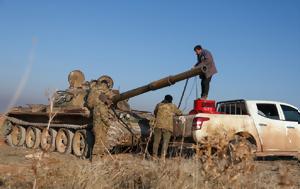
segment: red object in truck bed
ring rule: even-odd
[[[194,109],[189,112],[190,116],[191,115],[199,113],[205,113],[214,114],[218,114],[220,113],[216,111],[216,102],[213,100],[207,100],[197,99],[195,100],[194,101]]]

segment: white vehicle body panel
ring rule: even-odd
[[[248,133],[254,138],[257,146],[257,152],[272,154],[281,153],[281,155],[286,155],[293,154],[290,152],[300,152],[300,126],[299,121],[292,121],[285,120],[285,115],[282,106],[287,106],[290,108],[294,108],[298,113],[298,120],[300,119],[300,115],[299,110],[295,107],[285,103],[270,101],[261,101],[248,100],[244,101],[249,115],[214,114],[209,114],[201,113],[194,115],[180,116],[176,119],[176,123],[174,127],[174,135],[178,136],[184,134],[185,137],[192,137],[196,143],[202,143],[208,136],[212,136],[220,132],[229,134],[234,133],[236,134],[241,133]],[[204,122],[200,130],[192,130],[192,122],[195,117],[205,117],[210,119]],[[264,113],[258,110],[265,107],[273,107],[273,115],[264,115]]]

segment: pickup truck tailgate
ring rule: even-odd
[[[176,137],[192,137],[192,122],[195,116],[196,115],[184,115],[182,116],[174,117],[173,134]]]

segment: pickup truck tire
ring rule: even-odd
[[[245,160],[247,161],[248,160],[253,159],[254,152],[256,151],[256,146],[249,141],[246,137],[236,135],[234,139],[229,142],[227,152],[229,160],[232,164],[236,164],[241,162]]]

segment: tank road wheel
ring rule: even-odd
[[[26,131],[25,128],[19,125],[14,125],[12,128],[11,132],[10,133],[7,137],[7,143],[11,146],[22,146],[24,144],[25,140]]]
[[[8,137],[12,130],[13,125],[10,121],[6,120],[5,120],[2,125],[1,127],[0,125],[1,135],[0,137],[4,139],[7,144],[8,142]]]
[[[49,128],[44,128],[41,135],[41,147],[43,150],[51,152],[55,150],[55,143],[56,139],[55,141],[57,135],[57,131],[51,128],[47,129]]]
[[[74,136],[73,132],[67,129],[62,128],[57,132],[56,141],[56,147],[57,151],[61,153],[65,153],[67,154],[71,153],[72,149],[72,144],[73,134]]]
[[[25,143],[27,147],[27,148],[31,148],[35,149],[39,147],[40,145],[41,137],[41,133],[40,129],[33,127],[28,127],[26,131],[26,136]]]
[[[85,130],[77,130],[74,135],[72,144],[73,154],[79,157],[86,157],[86,154],[88,146],[87,139],[87,135]]]

